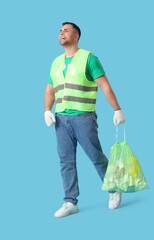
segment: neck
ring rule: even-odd
[[[75,46],[71,46],[65,47],[65,51],[66,57],[67,58],[74,56],[79,49],[77,45],[73,45]]]

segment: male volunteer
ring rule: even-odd
[[[65,22],[60,30],[59,39],[60,44],[65,48],[65,52],[54,60],[51,66],[50,73],[45,93],[45,111],[44,115],[47,126],[55,126],[57,141],[57,148],[60,161],[62,179],[65,194],[64,201],[65,202],[59,210],[55,213],[55,217],[62,217],[79,212],[77,198],[79,194],[78,179],[76,165],[76,154],[77,142],[79,143],[94,165],[102,181],[104,177],[108,164],[108,160],[102,150],[98,136],[97,113],[96,115],[95,108],[96,100],[98,85],[99,85],[114,110],[114,123],[116,126],[125,121],[125,118],[114,93],[109,83],[102,66],[98,59],[93,52],[78,48],[78,43],[81,33],[80,29],[76,24],[69,22]],[[113,209],[118,207],[121,201],[121,192],[110,191],[109,208]],[[56,101],[55,118],[51,111],[54,101]]]

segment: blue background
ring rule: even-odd
[[[25,1],[1,1],[0,6],[0,20],[1,24],[0,53],[1,69],[0,73],[1,85],[0,92],[1,112],[0,137],[1,141],[0,186],[0,218],[1,222],[0,239],[28,240],[69,239],[143,239],[148,238],[152,235],[153,197],[153,189],[154,179],[153,169],[154,165],[153,156],[153,86],[153,68],[154,52],[153,45],[154,41],[153,26],[154,19],[153,12],[154,6],[152,1],[121,1],[80,1]],[[72,215],[66,218],[58,219],[54,218],[54,212],[62,206],[64,196],[58,156],[56,148],[56,139],[54,127],[48,128],[44,120],[44,94],[49,74],[50,66],[55,57],[63,53],[65,49],[59,44],[58,35],[64,21],[70,21],[76,23],[81,29],[81,38],[79,42],[79,47],[94,52],[101,62],[104,68],[109,81],[126,118],[126,139],[139,161],[150,189],[144,191],[122,195],[122,202],[119,208],[115,210],[108,210],[108,193],[100,191],[102,184],[92,164],[78,144],[77,163],[80,189],[79,202],[80,213]],[[104,153],[109,158],[111,146],[115,143],[116,129],[113,123],[114,111],[100,88],[97,96],[96,112],[98,116],[99,135]],[[123,124],[118,127],[119,135],[118,141],[123,141]],[[52,111],[54,113],[55,105]]]

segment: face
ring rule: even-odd
[[[71,24],[66,24],[61,28],[59,36],[59,41],[61,45],[65,47],[79,43],[78,42],[78,37],[79,37],[77,32]]]

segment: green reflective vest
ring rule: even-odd
[[[53,86],[55,94],[56,107],[55,112],[61,112],[65,110],[65,108],[68,109],[75,109],[81,111],[95,111],[95,108],[97,93],[98,86],[96,82],[89,81],[86,77],[85,70],[86,72],[86,65],[88,57],[90,51],[85,50],[83,49],[79,49],[74,56],[70,64],[68,65],[67,70],[65,77],[64,78],[63,71],[65,67],[65,53],[59,56],[53,61],[50,74],[53,81]],[[95,53],[90,52],[93,54]]]

